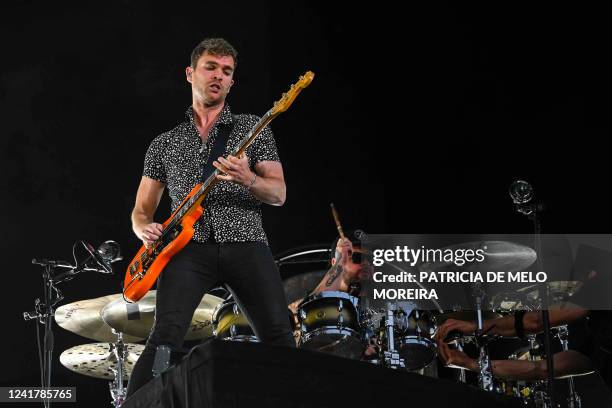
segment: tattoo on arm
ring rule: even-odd
[[[342,266],[338,263],[336,267],[328,272],[330,276],[327,281],[326,284],[327,287],[331,286],[334,281],[338,278],[342,271]]]

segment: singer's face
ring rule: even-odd
[[[200,101],[207,106],[214,106],[223,103],[233,83],[234,63],[233,57],[229,56],[219,56],[210,54],[206,51],[199,59],[195,68],[188,67],[186,71],[187,73],[187,81],[191,83],[193,95]]]

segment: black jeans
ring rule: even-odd
[[[165,345],[176,351],[181,348],[194,311],[205,293],[222,283],[227,285],[249,321],[257,337],[263,342],[275,345],[296,347],[288,317],[287,304],[280,276],[268,246],[260,242],[204,244],[191,241],[184,249],[173,257],[159,277],[157,287],[155,323],[144,350],[136,364],[129,382],[128,395],[130,395],[143,385],[152,379],[152,368],[157,346]]]

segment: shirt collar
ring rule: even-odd
[[[226,103],[225,103],[214,126],[217,126],[217,124],[233,124],[233,118],[231,113],[230,106]],[[195,127],[193,106],[189,106],[185,114],[185,119],[189,122]]]

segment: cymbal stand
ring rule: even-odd
[[[476,301],[477,323],[476,338],[479,349],[478,365],[479,369],[478,377],[479,387],[484,390],[489,391],[493,391],[493,379],[490,360],[485,342],[483,338],[483,325],[482,304],[485,294],[480,283],[478,282],[473,284],[473,291]]]
[[[385,322],[386,335],[387,343],[387,350],[384,351],[384,361],[386,366],[390,368],[396,369],[401,368],[405,368],[405,363],[404,359],[400,358],[399,353],[395,350],[394,335],[394,320],[395,306],[391,303],[387,303],[387,312]]]
[[[462,383],[466,383],[466,369],[464,368],[460,368],[459,372],[458,381]],[[463,347],[464,343],[463,338],[461,338],[457,340],[456,346],[458,351],[463,352]]]
[[[541,238],[542,228],[540,215],[546,207],[541,203],[534,202],[534,190],[530,183],[523,180],[517,180],[511,184],[510,191],[510,195],[515,205],[515,210],[533,222],[534,232],[534,245],[537,256],[535,265],[538,271],[543,271],[542,253],[543,255]],[[546,397],[552,408],[556,406],[554,391],[554,365],[551,346],[549,306],[550,296],[549,285],[545,283],[539,285],[539,294],[544,334],[544,346],[546,355],[547,375],[546,389],[547,393]]]
[[[113,406],[117,407],[121,407],[126,398],[127,388],[124,384],[125,369],[124,364],[128,354],[126,347],[123,341],[123,333],[113,329],[112,332],[118,336],[116,343],[110,344],[113,355],[117,362],[116,369],[113,370],[115,377],[113,381],[109,383],[110,392],[113,402]]]
[[[533,403],[535,408],[551,408],[551,407],[547,393],[547,380],[537,380],[533,382],[533,390],[529,398],[530,398]],[[525,335],[529,344],[529,361],[536,361],[540,359],[542,351],[535,333]]]
[[[581,399],[575,388],[575,386],[572,375],[568,379],[569,390],[569,394],[567,400],[567,404],[568,408],[581,408]],[[563,351],[569,351],[569,343],[568,338],[569,334],[569,330],[567,325],[563,325],[557,328],[557,337],[559,338]]]

